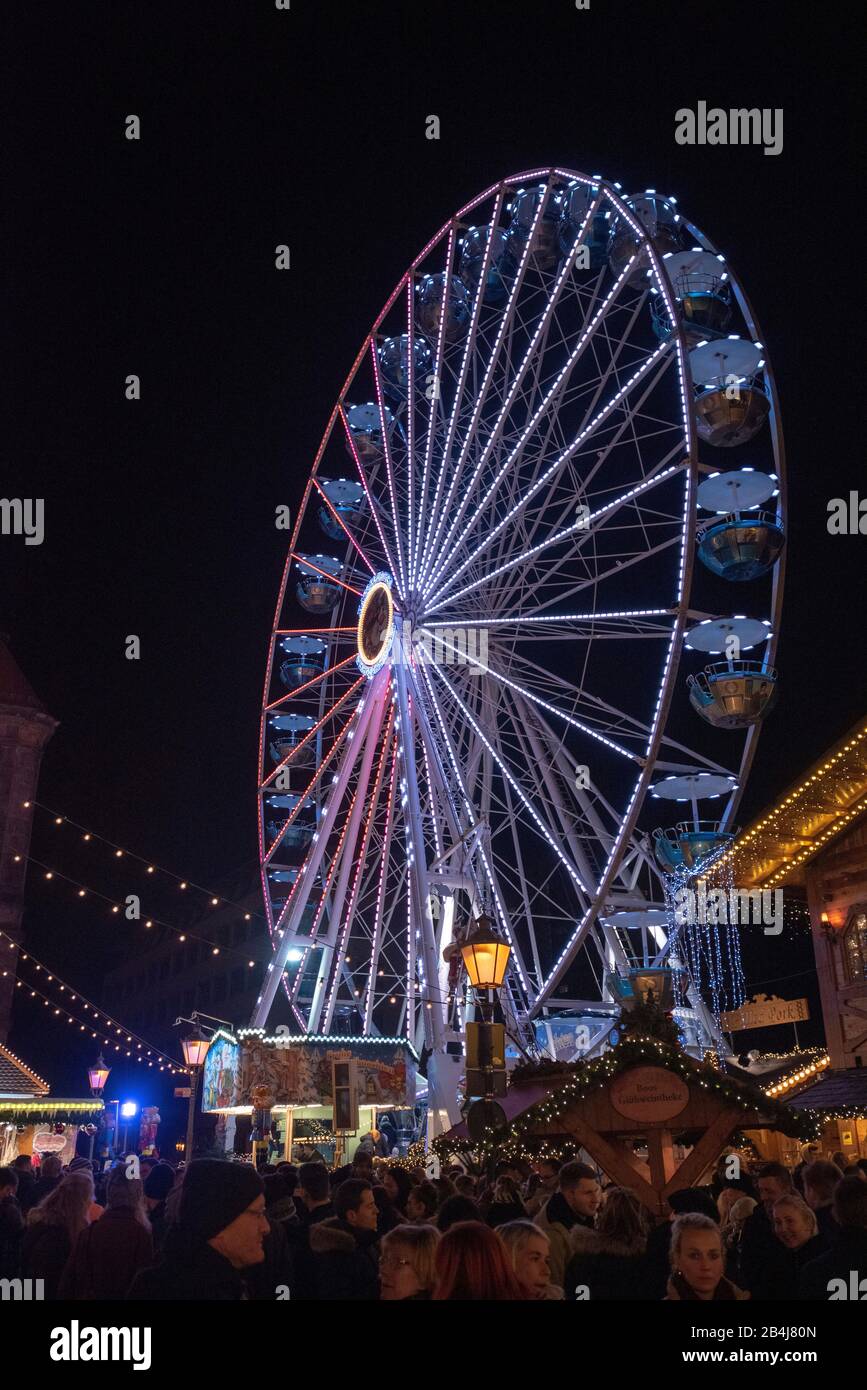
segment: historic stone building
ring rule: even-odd
[[[24,886],[33,815],[32,801],[35,797],[43,750],[57,726],[33,691],[17,664],[4,638],[0,635],[0,933],[0,1011],[0,1044],[8,1039],[21,931]]]

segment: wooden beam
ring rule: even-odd
[[[566,1121],[569,1129],[597,1162],[601,1168],[621,1186],[632,1191],[645,1207],[657,1215],[662,1213],[664,1205],[661,1193],[643,1178],[605,1138],[573,1112]]]
[[[740,1110],[726,1109],[721,1111],[663,1188],[663,1195],[666,1200],[671,1193],[682,1188],[693,1186],[709,1166],[714,1162],[729,1136],[736,1129],[749,1123]]]

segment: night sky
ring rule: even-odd
[[[863,486],[859,227],[850,197],[857,187],[854,10],[731,2],[720,8],[598,0],[584,13],[569,0],[354,3],[295,0],[287,13],[268,3],[139,5],[116,0],[109,6],[4,6],[4,391],[3,496],[44,496],[47,534],[41,547],[5,536],[0,544],[0,624],[35,689],[60,724],[43,760],[40,799],[79,822],[207,886],[256,856],[256,748],[264,665],[287,537],[272,523],[278,503],[296,508],[327,417],[370,322],[415,253],[458,206],[503,175],[553,162],[677,195],[682,209],[724,249],[745,284],[762,324],[780,389],[790,491],[787,592],[778,658],[783,693],[763,735],[739,820],[746,821],[864,713],[864,537],[827,534],[827,500]],[[28,944],[76,986],[98,995],[103,973],[131,948],[129,931],[32,876],[28,885]],[[675,110],[697,104],[784,109],[784,150],[775,158],[752,146],[701,148],[675,144]],[[11,1043],[63,1089],[79,1090],[85,1057],[58,1058],[38,1012],[21,1005]],[[91,862],[68,830],[62,851],[48,818],[37,818],[32,853],[109,892],[118,879],[103,850]],[[810,963],[773,945],[758,948],[753,977],[775,977]],[[141,376],[142,400],[124,399],[126,374]],[[290,245],[292,270],[275,270],[274,247]],[[126,635],[141,637],[142,660],[125,660]],[[141,141],[123,138],[128,114],[141,117]],[[425,139],[427,115],[440,116],[441,140]],[[152,910],[172,914],[169,892]],[[773,990],[801,993],[799,981]]]

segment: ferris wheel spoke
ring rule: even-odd
[[[350,665],[354,665],[355,659],[354,654],[341,660],[333,666],[326,668],[317,675],[305,681],[285,695],[276,700],[265,705],[265,712],[268,713],[281,708],[290,701],[297,699],[306,692],[313,691],[315,687],[322,688],[323,684],[328,682],[335,674],[346,670]],[[356,680],[355,688],[361,683]]]
[[[588,349],[594,331],[617,303],[620,292],[626,281],[628,266],[606,296],[597,312],[585,326],[565,364],[556,374],[552,384],[535,411],[530,411],[530,419],[488,488],[465,530],[469,534],[486,508],[540,424],[567,390],[574,369]],[[550,321],[548,316],[556,308],[565,279],[581,240],[577,238],[557,284],[556,291],[549,300],[536,332],[511,386],[499,415],[493,426],[455,514],[443,538],[442,551],[447,554],[449,545],[469,506],[475,486],[498,439],[498,431],[514,405],[530,364]],[[443,560],[428,568],[425,588],[430,591],[443,569]],[[617,359],[615,354],[601,380],[597,393],[602,389]]]
[[[488,225],[489,232],[480,270],[478,284],[474,295],[472,312],[453,398],[453,403],[445,435],[440,448],[441,461],[422,550],[422,568],[426,562],[429,537],[438,517],[448,462],[453,446],[457,424],[466,386],[468,372],[472,359],[472,349],[478,328],[484,297],[484,290],[491,264],[494,244],[493,232],[498,223],[506,190],[502,185],[498,188],[490,223]]]
[[[526,492],[538,479],[542,460],[548,457],[558,420],[558,410],[564,405],[581,399],[572,384],[572,375],[586,352],[594,343],[592,330],[605,324],[605,316],[618,309],[617,294],[623,283],[619,280],[588,328],[580,336],[565,365],[556,372],[552,383],[539,406],[532,411],[530,398],[525,403],[530,419],[511,448],[503,440],[506,456],[487,488],[472,516],[455,542],[455,552],[459,555],[467,546],[474,530],[488,531],[491,521],[505,512],[511,514],[511,501]],[[595,379],[581,386],[579,394],[589,396],[582,406],[583,417],[577,431],[578,435],[594,419],[593,413],[608,383],[617,372],[620,358],[627,346],[628,335],[625,330],[608,351],[608,360]],[[452,521],[441,548],[442,556],[432,567],[425,587],[428,593],[435,590],[451,560],[451,544],[474,492],[471,485],[466,491],[461,506]],[[531,444],[535,465],[530,477],[523,477],[518,463]],[[631,309],[627,329],[634,325],[640,309],[640,301]],[[646,348],[632,347],[638,361],[645,356]],[[506,499],[502,496],[504,485],[508,491]]]
[[[532,546],[541,529],[546,513],[556,511],[559,504],[559,512],[550,518],[549,525],[561,526],[567,515],[575,515],[575,496],[581,496],[588,505],[592,497],[591,487],[631,425],[634,437],[634,415],[630,415],[614,428],[604,447],[596,451],[596,459],[583,468],[581,452],[568,462],[569,473],[574,475],[574,486],[564,486],[559,474],[553,479],[547,494],[536,504],[533,515],[524,511],[520,519],[523,525],[523,539],[526,546]],[[647,476],[648,472],[660,472],[673,462],[683,460],[685,450],[682,436],[678,430],[673,445],[649,466],[644,462],[639,444],[635,439],[634,456],[641,476]],[[651,375],[648,379],[645,390],[636,401],[636,410],[640,410],[656,383]],[[521,581],[518,575],[502,595],[501,602],[507,606],[511,601],[511,593]],[[499,540],[499,553],[503,554],[511,538],[505,529]],[[654,436],[645,432],[643,442],[648,445]],[[660,368],[660,375],[667,369],[664,363]],[[671,429],[667,426],[665,433],[670,435]],[[640,521],[641,514],[638,508],[636,513]],[[610,513],[609,520],[618,514]],[[650,543],[645,535],[645,545]]]
[[[585,533],[591,531],[595,523],[609,520],[612,515],[641,495],[684,470],[682,464],[672,464],[654,473],[610,502],[592,512],[589,516],[560,529],[512,559],[491,570],[458,590],[440,597],[438,602],[428,601],[425,611],[426,615],[439,611],[450,603],[496,580],[503,574],[510,572],[553,547],[569,540],[576,541],[576,551],[586,539]]]
[[[524,278],[530,259],[533,239],[547,199],[547,194],[545,199],[540,199],[525,245],[520,258],[508,299],[500,319],[500,324],[464,434],[464,442],[460,449],[452,470],[452,479],[444,501],[439,510],[439,518],[426,549],[429,553],[436,545],[440,529],[447,515],[453,499],[455,486],[460,478],[475,429],[481,416],[510,325],[512,311],[524,282]]]
[[[436,422],[442,412],[440,385],[443,373],[445,336],[453,277],[453,267],[455,236],[455,223],[449,226],[442,296],[442,306],[432,367],[433,389],[429,391],[429,411],[423,451],[422,475],[419,488],[418,517],[414,542],[411,537],[410,586],[414,586],[421,561],[422,533],[427,507],[429,480],[431,471]],[[415,341],[414,307],[410,294],[408,317],[408,331],[410,342]],[[414,461],[409,466],[414,472]]]
[[[389,711],[372,790],[368,799],[367,791],[376,751],[376,741],[370,737],[365,749],[360,779],[365,789],[364,797],[359,797],[353,810],[354,825],[349,835],[353,845],[352,853],[344,855],[332,905],[332,922],[328,932],[327,947],[334,949],[334,963],[325,1005],[324,1030],[326,1034],[331,1031],[341,975],[346,952],[346,942],[351,927],[363,869],[367,858],[374,819],[379,804],[391,742],[394,719],[393,711]],[[311,1025],[318,1027],[319,1011],[318,1001],[315,1010],[311,1010]],[[346,896],[353,863],[354,871],[348,902]],[[359,847],[358,832],[365,810],[364,826]]]
[[[477,816],[462,776],[459,762],[448,726],[425,668],[421,666],[413,677],[413,685],[419,699],[419,690],[424,689],[425,700],[420,703],[427,705],[433,716],[429,727],[438,729],[441,747],[445,750],[456,789],[462,803],[468,826],[482,833],[484,829]],[[498,891],[496,879],[484,849],[480,833],[476,843],[476,852],[482,867],[483,877],[492,893],[500,922],[514,954],[515,967],[520,988],[528,1000],[532,992],[519,938],[513,930],[508,916],[502,904],[502,898]],[[430,748],[435,757],[439,759],[439,751],[430,734],[426,733]],[[422,679],[422,686],[418,682],[418,673]]]
[[[434,667],[435,672],[447,689],[456,705],[460,709],[475,733],[488,750],[501,773],[508,781],[521,802],[535,829],[559,858],[581,893],[587,895],[590,891],[575,867],[559,847],[556,836],[533,805],[514,776],[510,772],[507,765],[474,718],[469,708],[444,674],[442,668]]]
[[[402,597],[407,591],[407,576],[403,540],[403,519],[398,502],[392,451],[391,433],[386,420],[382,382],[375,340],[371,337],[370,352],[377,407],[379,414],[383,456],[390,507],[389,512],[397,562],[390,560],[389,566]],[[348,422],[343,411],[345,429],[350,433]],[[357,453],[353,439],[353,451]],[[386,555],[390,553],[386,546]]]
[[[568,447],[521,494],[519,498],[461,565],[457,567],[439,587],[426,595],[429,612],[433,610],[436,599],[449,592],[458,577],[490,547],[505,528],[519,518],[544,487],[556,483],[564,469],[571,463],[582,447],[623,403],[634,385],[659,359],[661,348],[645,361],[634,378],[611,397],[603,408],[576,436]],[[589,523],[587,519],[574,523],[573,530],[586,529]],[[660,477],[658,464],[656,476]]]

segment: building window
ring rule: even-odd
[[[867,980],[867,911],[858,909],[844,932],[843,948],[849,982],[861,982]]]

